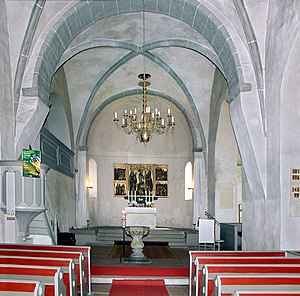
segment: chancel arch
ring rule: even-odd
[[[171,227],[175,227],[192,225],[193,211],[193,200],[184,201],[184,172],[185,166],[188,161],[192,162],[194,158],[192,136],[188,123],[180,110],[177,111],[173,108],[177,123],[176,130],[167,134],[161,135],[153,135],[152,139],[145,145],[136,140],[136,134],[129,135],[125,134],[121,128],[116,128],[111,122],[113,112],[126,103],[128,107],[139,105],[140,99],[140,95],[130,98],[130,104],[126,102],[127,98],[124,97],[114,101],[104,107],[92,123],[87,138],[87,145],[88,149],[86,152],[87,161],[94,159],[98,165],[98,191],[97,200],[88,200],[93,204],[98,204],[94,208],[95,214],[90,215],[91,221],[97,225],[111,225],[116,226],[120,225],[120,214],[122,210],[127,204],[127,200],[122,196],[114,195],[113,178],[113,164],[145,164],[168,165],[168,176],[169,184],[167,197],[159,197],[155,202],[155,206],[157,210],[157,225],[168,225]],[[166,109],[169,105],[164,99],[157,97],[155,101],[160,110]],[[157,106],[152,104],[154,108]]]

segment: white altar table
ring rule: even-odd
[[[157,213],[156,208],[144,207],[125,207],[126,222],[126,226],[146,226],[150,228],[151,229],[155,229],[156,227],[156,217]]]

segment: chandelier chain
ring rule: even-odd
[[[138,117],[136,108],[133,110],[129,110],[125,109],[123,115],[121,127],[126,134],[136,133],[138,138],[141,142],[145,143],[149,142],[151,138],[153,133],[160,135],[174,129],[175,125],[175,119],[173,115],[172,116],[171,111],[168,107],[167,116],[167,120],[161,117],[160,111],[156,110],[151,112],[151,108],[147,105],[147,80],[152,76],[148,73],[146,73],[145,58],[145,37],[146,33],[145,26],[145,0],[143,0],[143,28],[142,32],[143,36],[143,48],[142,52],[143,56],[143,73],[138,75],[138,79],[139,78],[143,80],[143,108],[142,113],[140,117]],[[119,120],[117,111],[114,115],[114,122],[118,125]]]

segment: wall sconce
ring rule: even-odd
[[[93,181],[89,180],[87,180],[86,184],[86,188],[89,189],[93,189],[94,186]]]

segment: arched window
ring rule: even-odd
[[[97,164],[95,160],[94,159],[90,159],[89,162],[89,171],[88,169],[89,182],[91,185],[89,189],[89,196],[96,198],[97,198]]]
[[[192,200],[193,192],[193,180],[192,163],[190,162],[188,162],[185,167],[185,200]]]

